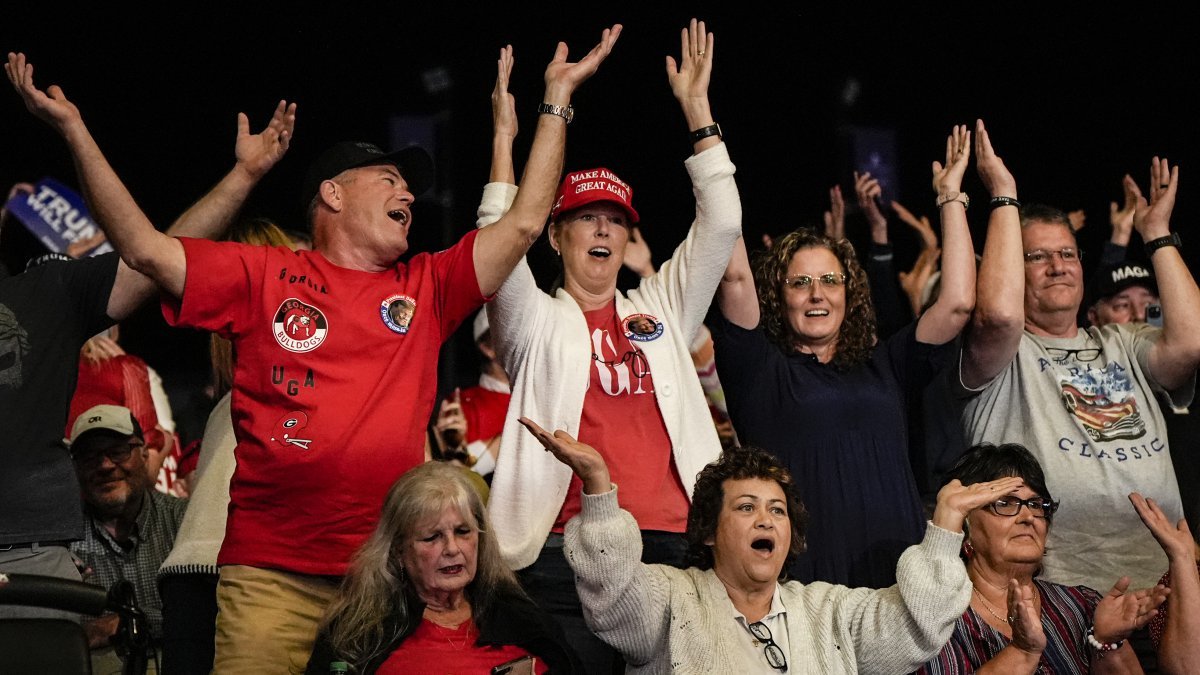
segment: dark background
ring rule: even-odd
[[[620,21],[626,28],[611,57],[573,99],[578,114],[569,134],[567,168],[608,167],[632,185],[646,238],[660,263],[681,239],[695,210],[682,162],[690,152],[682,117],[665,81],[664,55],[679,55],[679,30],[692,15],[705,19],[716,38],[711,100],[738,171],[747,242],[819,222],[835,183],[853,204],[852,170],[874,148],[895,162],[885,197],[936,219],[928,165],[942,156],[950,126],[984,118],[996,148],[1018,179],[1020,198],[1088,213],[1080,244],[1094,259],[1108,233],[1108,204],[1121,198],[1120,177],[1128,171],[1145,189],[1151,156],[1164,155],[1183,167],[1174,224],[1189,245],[1200,195],[1190,171],[1197,153],[1196,40],[1181,10],[1118,11],[1009,3],[965,10],[960,6],[814,9],[804,4],[733,2],[661,6],[609,3],[509,3],[482,9],[468,4],[346,3],[307,10],[296,5],[240,6],[210,3],[156,9],[27,7],[9,11],[0,30],[0,50],[27,52],[41,88],[57,82],[80,107],[95,137],[150,218],[162,229],[232,167],[236,112],[245,111],[257,132],[281,97],[300,104],[293,149],[255,191],[244,214],[268,216],[288,228],[304,226],[296,189],[307,163],[329,143],[346,139],[370,140],[385,146],[420,139],[438,158],[438,186],[418,203],[410,242],[416,251],[443,247],[471,228],[490,154],[490,95],[498,47],[513,43],[516,59],[513,85],[523,130],[517,144],[518,172],[529,145],[544,69],[558,40],[567,41],[574,61],[594,45],[603,26]],[[151,306],[126,322],[121,342],[159,369],[183,412],[204,406],[179,393],[199,391],[208,378],[204,335],[166,329]],[[9,94],[0,95],[0,184],[52,176],[76,186],[74,169],[62,141]],[[469,335],[446,348],[442,390],[473,379]],[[969,212],[977,249],[983,248],[986,196],[971,168],[965,186],[978,205]],[[38,248],[11,226],[2,239],[4,261],[23,260]],[[916,237],[897,220],[891,229],[900,268],[916,256]],[[544,238],[531,253],[535,271],[548,282]],[[848,218],[848,236],[863,243],[866,228],[853,211]],[[392,132],[396,115],[411,118],[399,128],[421,132],[409,139]],[[1199,243],[1183,250],[1191,263]]]

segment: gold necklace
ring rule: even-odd
[[[974,592],[980,599],[989,613],[996,619],[1010,625],[1012,623],[1006,618],[999,616],[994,610],[990,604],[974,584],[972,584]]]
[[[466,629],[463,643],[460,645],[451,640],[449,634],[456,631],[456,628],[449,628],[441,625],[434,621],[430,620],[430,623],[434,625],[438,633],[457,651],[462,651],[471,643],[472,631],[472,625],[469,618],[466,622]]]

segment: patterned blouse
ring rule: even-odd
[[[1047,645],[1040,659],[1037,673],[1072,674],[1084,675],[1090,672],[1089,660],[1093,652],[1087,644],[1086,633],[1091,626],[1094,609],[1103,596],[1087,586],[1070,587],[1038,579],[1033,580],[1040,594],[1042,624],[1047,640]],[[969,607],[957,621],[950,641],[935,658],[916,672],[921,674],[942,675],[973,673],[1010,643],[1009,639],[986,623],[985,619]]]

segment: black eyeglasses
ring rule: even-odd
[[[770,666],[775,669],[781,671],[787,670],[787,663],[785,655],[782,649],[774,642],[772,634],[770,630],[762,621],[749,624],[748,628],[752,635],[759,641],[764,643],[764,647],[766,658]]]
[[[1056,363],[1063,363],[1069,358],[1073,357],[1080,362],[1088,362],[1096,360],[1101,355],[1101,349],[1096,348],[1071,349],[1047,347],[1047,352],[1049,352],[1052,360]]]
[[[144,444],[141,441],[131,440],[130,441],[118,443],[110,447],[101,449],[82,455],[75,455],[73,460],[82,465],[93,465],[99,463],[101,458],[107,456],[114,464],[119,464],[129,459],[134,450],[141,448]]]
[[[615,366],[624,363],[629,364],[631,374],[639,380],[647,376],[650,372],[648,363],[643,353],[639,349],[635,349],[628,351],[618,360],[614,361],[610,361],[603,359],[597,354],[593,352],[592,359],[606,365]]]
[[[1018,514],[1022,506],[1026,506],[1035,517],[1050,518],[1057,508],[1057,504],[1041,497],[1036,497],[1026,500],[1011,496],[996,500],[987,506],[998,516],[1012,517]]]

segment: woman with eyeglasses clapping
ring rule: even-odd
[[[776,454],[795,478],[812,517],[808,538],[811,552],[798,557],[790,572],[796,579],[881,588],[895,583],[895,563],[905,548],[921,540],[926,516],[909,461],[908,432],[909,402],[951,360],[954,340],[970,316],[975,296],[975,259],[966,217],[967,196],[960,190],[970,151],[971,135],[966,126],[956,126],[946,139],[945,164],[933,161],[933,185],[942,225],[942,282],[938,300],[913,323],[885,339],[877,339],[875,313],[867,278],[850,242],[799,229],[776,241],[752,266],[743,246],[737,247],[717,294],[721,317],[711,327],[716,350],[715,362],[738,439]]]
[[[967,487],[1006,477],[1016,477],[1020,482],[1009,490],[996,489],[991,500],[967,514],[962,554],[972,586],[970,606],[957,621],[949,644],[918,673],[933,675],[981,672],[1014,673],[1139,673],[1144,672],[1125,638],[1152,619],[1168,593],[1162,586],[1129,592],[1129,577],[1121,577],[1106,595],[1085,586],[1066,586],[1038,578],[1046,548],[1046,538],[1058,504],[1052,499],[1039,463],[1025,447],[1017,444],[982,444],[971,447],[947,475]]]

